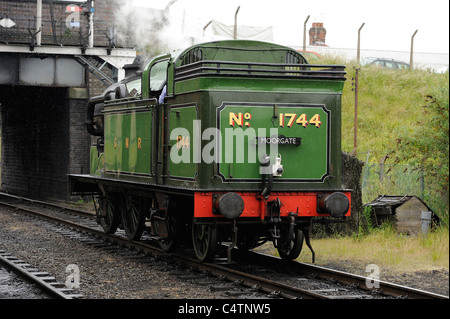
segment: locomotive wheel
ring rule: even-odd
[[[139,240],[145,228],[145,212],[143,200],[137,197],[126,196],[125,202],[124,209],[122,209],[122,222],[127,238],[131,240]]]
[[[186,226],[183,219],[183,214],[179,213],[185,209],[179,198],[175,197],[171,197],[169,200],[167,216],[164,220],[159,220],[155,218],[152,219],[152,226],[153,232],[157,235],[163,235],[164,238],[158,241],[159,246],[163,251],[168,252],[176,250],[180,244],[182,235],[185,230]],[[162,234],[158,234],[161,225],[164,230]]]
[[[166,225],[168,232],[168,237],[160,240],[159,239],[158,243],[161,249],[165,252],[173,251],[178,247],[176,239],[174,238],[176,234],[175,233],[174,229],[175,221],[173,217],[169,216],[167,220],[165,221],[158,221],[156,220],[152,221],[152,228],[157,229],[158,229],[158,223],[166,223]]]
[[[206,261],[210,260],[214,257],[217,244],[217,228],[213,225],[198,225],[194,223],[192,225],[192,237],[194,250],[197,258],[201,261]]]
[[[285,260],[293,260],[297,258],[301,252],[304,238],[303,232],[299,229],[295,229],[293,233],[293,235],[291,241],[287,243],[281,244],[277,247],[277,249],[281,258]]]
[[[114,234],[117,229],[120,222],[121,216],[121,204],[119,199],[114,199],[108,196],[105,198],[100,197],[99,201],[99,205],[100,209],[103,209],[103,201],[106,201],[106,216],[99,216],[99,222],[103,229],[105,233]]]

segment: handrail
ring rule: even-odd
[[[345,80],[345,65],[330,65],[298,64],[276,63],[248,62],[225,61],[204,60],[185,65],[176,68],[174,80],[180,81],[200,76],[232,76],[264,78],[317,78],[326,79],[328,78]]]

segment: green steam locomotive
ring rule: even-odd
[[[137,241],[146,230],[166,252],[191,240],[197,259],[203,260],[213,259],[218,243],[228,243],[228,248],[250,249],[272,240],[282,259],[296,259],[300,253],[304,240],[312,251],[309,241],[313,218],[341,219],[350,214],[350,190],[341,189],[341,98],[345,77],[345,65],[312,65],[298,52],[288,47],[257,41],[232,40],[197,44],[186,49],[155,57],[146,65],[88,102],[87,130],[97,140],[91,147],[91,174],[69,175],[70,194],[94,194],[98,199],[97,217],[105,232],[114,233],[119,226],[124,229],[127,237]]]

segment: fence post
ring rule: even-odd
[[[363,27],[365,24],[364,22],[360,27],[358,31],[358,35],[357,50],[357,63],[359,67],[360,64],[360,32]]]
[[[351,84],[355,87],[351,89],[354,90],[355,94],[355,102],[354,121],[354,148],[352,151],[352,155],[356,156],[357,152],[357,124],[358,104],[358,78],[359,68],[355,68],[355,77],[352,79],[355,81]]]
[[[411,38],[411,42],[410,59],[410,68],[412,71],[413,67],[413,46],[414,38],[416,34],[418,31],[417,29],[413,34]]]
[[[42,26],[42,0],[38,0],[37,2],[36,23],[36,34],[35,32],[36,40],[36,45],[40,46],[41,44]]]
[[[310,17],[310,16],[309,14],[304,22],[304,26],[303,39],[303,53],[306,57],[306,25]]]
[[[384,170],[384,166],[385,162],[388,157],[388,154],[384,155],[386,156],[383,156],[380,162],[379,173],[379,177],[380,181],[383,181],[385,176]]]
[[[237,37],[237,16],[240,9],[240,6],[238,6],[236,12],[235,11],[234,26],[234,38],[236,41]]]
[[[364,172],[362,184],[362,190],[364,190],[367,179],[370,177],[370,169],[368,165],[370,155],[371,151],[369,151],[367,152],[366,161],[364,165]]]

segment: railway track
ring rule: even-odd
[[[40,271],[24,261],[16,257],[11,255],[4,250],[0,250],[0,263],[7,267],[30,283],[36,286],[45,294],[53,298],[60,299],[77,299],[83,296],[72,289],[66,287],[65,283],[56,282],[56,278],[47,272]]]
[[[146,254],[168,257],[174,262],[190,270],[190,273],[173,273],[181,278],[201,284],[211,278],[220,279],[220,284],[216,282],[210,286],[211,291],[226,290],[230,291],[230,295],[235,291],[236,295],[254,292],[273,298],[286,299],[370,299],[402,298],[407,299],[448,299],[448,297],[412,288],[381,281],[375,288],[368,288],[366,284],[368,278],[313,265],[294,262],[285,262],[278,258],[254,252],[242,253],[238,250],[233,251],[233,263],[229,264],[218,258],[216,263],[201,263],[194,257],[185,253],[166,254],[150,240],[130,241],[123,235],[119,233],[115,235],[105,234],[97,224],[94,214],[52,204],[51,210],[46,203],[0,193],[0,204],[8,209],[29,214],[56,224],[63,225],[80,233],[87,234],[90,239],[83,239],[87,242],[92,241],[100,245],[99,241],[112,243]],[[223,258],[227,255],[225,249]]]

